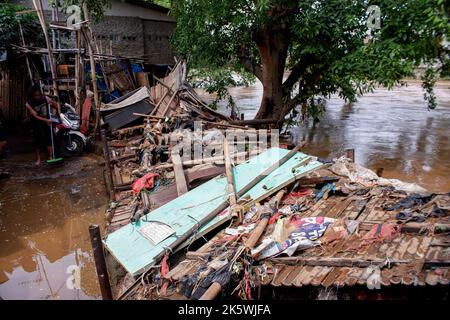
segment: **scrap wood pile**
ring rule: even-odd
[[[101,110],[108,134],[105,130],[104,147],[105,157],[107,164],[109,183],[112,193],[113,200],[107,213],[107,233],[111,233],[129,223],[135,221],[153,209],[161,206],[203,182],[225,172],[222,150],[223,140],[222,130],[226,128],[228,133],[237,135],[245,129],[247,138],[250,131],[255,139],[259,139],[259,134],[263,131],[266,137],[271,135],[270,131],[264,130],[255,131],[245,127],[228,124],[229,118],[212,110],[186,81],[186,63],[181,59],[164,79],[157,78],[157,84],[149,89],[143,87],[108,104],[103,104]],[[245,161],[249,156],[259,153],[258,149],[251,146],[245,141],[236,141],[237,147],[229,151],[236,164]],[[190,150],[190,154],[182,154],[175,152],[175,145],[179,149]],[[134,112],[140,105],[151,106],[139,112]],[[133,125],[133,119],[143,119],[143,124]],[[132,109],[132,119],[128,109]],[[120,114],[122,110],[128,110],[126,113]]]
[[[220,232],[196,251],[187,251],[185,259],[171,268],[166,259],[156,268],[142,275],[138,286],[124,296],[128,299],[213,299],[217,297],[232,297],[246,300],[257,299],[260,286],[268,286],[339,288],[343,287],[380,288],[397,285],[412,286],[425,286],[448,285],[450,280],[450,237],[450,194],[431,194],[414,184],[380,178],[375,173],[341,157],[326,167],[322,166],[283,188],[274,195],[256,203],[243,212],[242,217]]]
[[[199,97],[195,91],[186,80],[186,64],[184,60],[179,60],[171,71],[165,78],[161,79],[153,75],[156,84],[150,88],[143,86],[123,96],[108,103],[103,103],[100,109],[103,122],[108,129],[116,130],[131,126],[143,118],[153,122],[153,125],[167,122],[171,122],[172,126],[170,132],[175,128],[193,126],[193,121],[201,121],[205,123],[212,123],[219,127],[221,126],[232,127],[225,123],[231,119],[213,110]]]

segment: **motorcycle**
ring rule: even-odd
[[[66,103],[61,106],[60,119],[52,115],[52,121],[55,122],[54,127],[54,131],[57,143],[61,146],[61,151],[64,157],[68,157],[79,156],[90,143],[90,139],[80,132],[80,118],[73,107]]]

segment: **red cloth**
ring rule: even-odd
[[[270,225],[276,222],[281,215],[281,211],[280,213],[279,211],[273,215],[270,219],[268,223]]]
[[[89,127],[89,119],[91,107],[91,101],[89,97],[86,97],[85,101],[84,102],[82,112],[82,116],[80,130],[83,134],[87,135]]]
[[[143,189],[152,189],[154,186],[154,179],[155,177],[159,177],[159,174],[153,173],[148,173],[134,182],[132,186],[132,189],[134,193],[138,193]]]
[[[398,236],[400,233],[401,229],[400,225],[392,223],[384,223],[382,224],[378,224],[373,226],[371,230],[364,236],[364,240],[375,241],[379,241],[381,242],[385,240],[391,240]]]
[[[299,198],[311,195],[313,194],[313,190],[309,188],[301,188],[297,191],[299,192],[291,192],[284,197],[282,203],[286,205],[296,204],[298,198]]]

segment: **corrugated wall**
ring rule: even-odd
[[[25,104],[30,85],[27,75],[26,67],[21,63],[15,63],[13,64],[5,62],[0,63],[0,108],[6,123],[6,125],[16,124],[22,122],[25,117]]]

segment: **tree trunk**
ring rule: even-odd
[[[261,57],[262,77],[261,81],[263,86],[263,95],[260,107],[255,119],[262,119],[269,118],[278,119],[282,116],[283,110],[283,93],[282,89],[283,77],[286,62],[289,40],[289,36],[287,30],[264,30],[255,42],[258,48]]]

